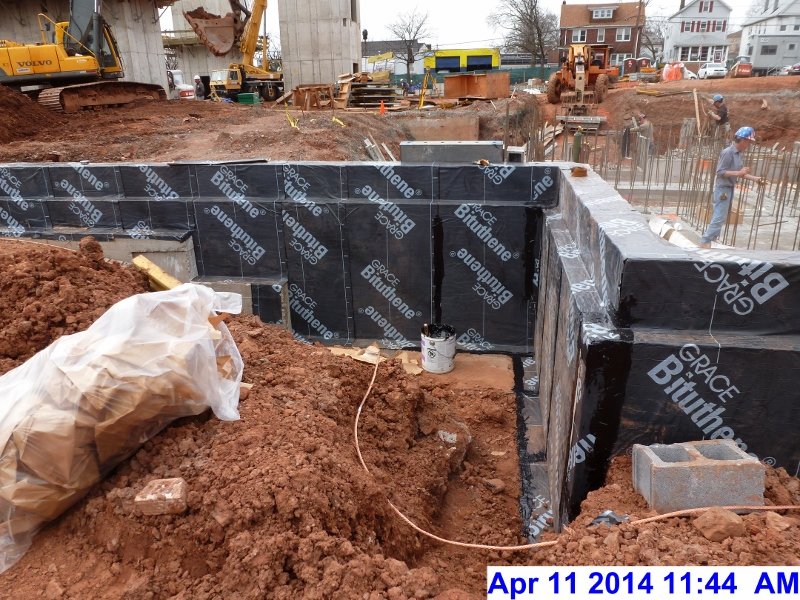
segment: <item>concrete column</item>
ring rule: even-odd
[[[360,69],[360,0],[278,0],[279,18],[285,87],[287,91],[302,83],[334,83],[339,75]]]

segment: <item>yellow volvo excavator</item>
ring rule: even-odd
[[[211,71],[210,86],[214,95],[234,99],[241,93],[259,93],[264,100],[271,101],[276,100],[283,92],[283,73],[279,70],[274,70],[267,64],[260,67],[254,65],[254,56],[259,42],[259,30],[267,5],[267,0],[254,0],[251,11],[237,0],[229,0],[232,11],[223,17],[210,14],[201,8],[183,14],[202,42],[217,56],[225,56],[237,43],[242,55],[242,61],[238,63],[231,63],[227,69]],[[263,40],[263,54],[266,58],[266,40]]]
[[[126,104],[142,98],[167,99],[162,85],[120,81],[124,74],[118,46],[111,30],[100,14],[102,3],[97,0],[71,0],[70,5],[70,21],[57,23],[42,13],[38,15],[41,42],[24,44],[9,40],[0,40],[0,83],[31,95],[48,108],[69,113],[92,107]]]

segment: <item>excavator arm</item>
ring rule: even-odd
[[[242,3],[237,0],[229,0],[232,11],[223,16],[216,15],[209,13],[201,7],[183,14],[199,38],[215,56],[223,56],[229,53],[237,42],[246,55],[244,45],[249,43],[249,30],[253,29],[253,23],[255,33],[252,40],[253,52],[255,48],[255,44],[261,20],[266,4],[266,0],[255,0],[252,12]]]

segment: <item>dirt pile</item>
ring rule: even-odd
[[[14,140],[0,148],[0,162],[23,161],[152,161],[253,159],[290,160],[370,160],[363,141],[371,135],[378,144],[385,143],[398,160],[400,142],[411,138],[403,121],[417,119],[421,113],[445,120],[454,116],[479,114],[481,140],[507,140],[512,146],[524,143],[529,135],[534,106],[538,106],[538,122],[554,123],[558,107],[547,103],[546,96],[517,92],[513,98],[442,109],[391,111],[384,115],[346,110],[324,110],[304,111],[266,104],[255,106],[182,100],[155,102],[71,115],[48,113],[20,95],[0,87],[0,109],[13,100],[23,108],[23,116],[17,118],[15,110],[0,110],[0,141]],[[669,91],[682,90],[688,94],[659,97],[637,94],[636,87],[614,88],[597,111],[608,118],[607,129],[618,129],[629,123],[625,118],[640,111],[648,113],[657,130],[665,125],[679,128],[684,119],[696,116],[692,90],[696,88],[702,101],[718,92],[726,96],[733,128],[747,123],[756,128],[759,142],[789,146],[800,137],[800,82],[797,77],[770,77],[732,80],[688,81],[657,84],[652,89]],[[57,137],[53,132],[53,123],[60,124]],[[506,105],[510,112],[506,121]]]
[[[57,129],[64,124],[63,116],[46,109],[26,96],[3,85],[0,85],[0,143],[4,143],[25,138],[47,132],[55,139],[59,137],[56,133]]]
[[[558,544],[534,555],[535,564],[605,565],[800,565],[800,511],[786,512],[783,519],[777,520],[775,512],[757,512],[743,516],[746,531],[744,535],[716,542],[708,541],[693,524],[696,517],[673,518],[639,525],[623,524],[616,527],[592,526],[591,521],[608,508],[621,515],[628,515],[630,521],[656,515],[648,507],[644,498],[633,490],[630,458],[625,456],[614,459],[603,488],[590,493],[581,506],[581,514],[558,539]],[[787,474],[785,470],[767,467],[766,505],[800,505],[800,480]]]
[[[84,330],[111,305],[133,293],[148,291],[147,279],[139,272],[128,268],[119,263],[104,261],[101,245],[92,238],[83,238],[79,253],[35,242],[0,240],[0,350],[0,372],[4,372],[22,362],[61,336]]]
[[[304,112],[293,110],[288,112],[265,104],[253,106],[225,103],[175,100],[129,105],[123,108],[84,112],[74,115],[57,115],[48,113],[47,117],[66,119],[55,137],[51,128],[34,119],[27,133],[0,147],[0,162],[29,161],[33,162],[90,160],[94,162],[147,161],[258,159],[283,160],[370,160],[363,141],[371,134],[378,144],[385,143],[399,160],[399,143],[408,137],[391,115],[324,110]],[[295,120],[297,128],[290,126]]]
[[[392,513],[388,498],[421,526],[436,529],[448,511],[444,495],[453,488],[463,496],[450,535],[498,543],[519,543],[520,526],[516,504],[517,479],[506,472],[503,490],[486,482],[499,478],[494,462],[513,459],[513,395],[486,391],[470,395],[442,389],[405,374],[397,364],[383,364],[363,417],[360,432],[363,455],[375,478],[366,474],[357,461],[351,436],[355,410],[372,376],[371,367],[294,341],[288,333],[249,318],[235,321],[231,327],[246,364],[245,379],[256,385],[241,406],[242,420],[225,423],[212,419],[192,419],[163,432],[55,526],[41,533],[27,555],[0,579],[20,593],[58,586],[69,597],[125,598],[178,597],[304,598],[355,597],[382,591],[381,597],[432,597],[444,588],[462,581],[468,566],[475,580],[467,587],[479,590],[484,573],[481,556],[471,558],[455,573],[445,553],[424,556],[431,546]],[[190,486],[186,515],[154,517],[136,515],[132,498],[152,478],[182,476]],[[487,421],[509,433],[484,438],[480,421]],[[462,470],[468,436],[474,440]],[[491,455],[500,447],[506,459]],[[451,474],[461,482],[451,486]]]
[[[637,87],[614,89],[600,106],[599,113],[608,117],[608,128],[619,129],[630,124],[629,117],[640,112],[646,112],[656,129],[670,127],[679,129],[684,119],[696,117],[693,89],[698,91],[698,110],[702,121],[708,120],[704,111],[710,107],[707,99],[718,93],[722,94],[728,107],[732,130],[745,125],[755,127],[758,143],[788,147],[800,139],[800,81],[791,77],[762,77],[754,78],[672,82],[643,86],[642,89],[670,92],[686,92],[667,96],[653,96],[637,93]],[[678,143],[676,134],[672,144]]]

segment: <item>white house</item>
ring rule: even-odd
[[[750,57],[755,73],[763,74],[776,70],[785,65],[791,65],[800,62],[800,0],[765,0],[764,12],[745,21],[742,30],[741,53]]]
[[[694,71],[704,62],[725,62],[727,58],[728,44],[726,37],[729,28],[731,7],[721,0],[696,0],[688,2],[681,0],[681,9],[669,18],[669,25],[664,42],[664,61],[683,61],[687,67],[695,66]]]

